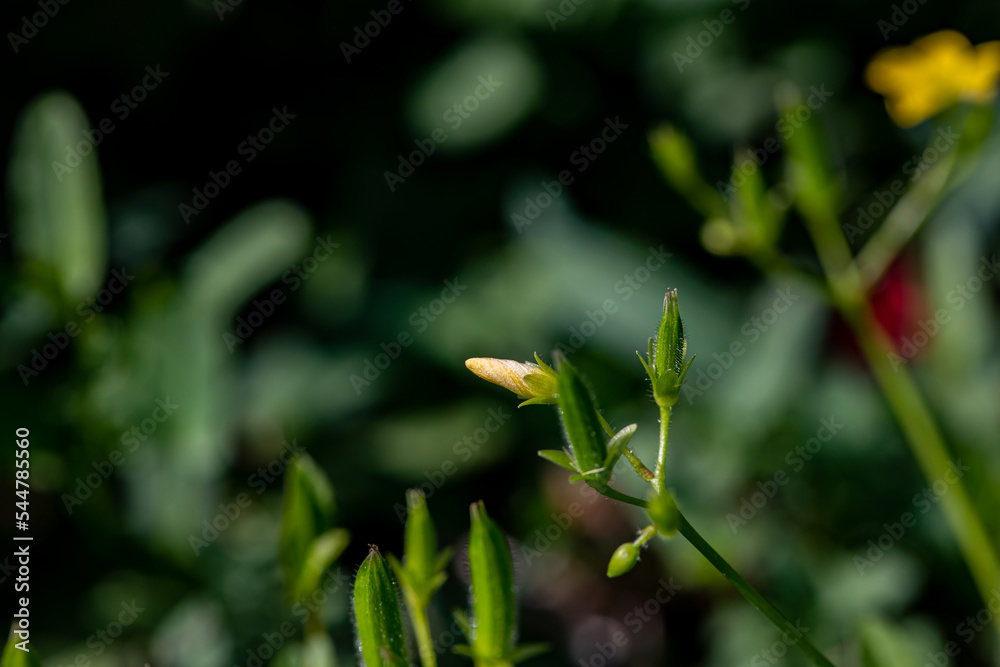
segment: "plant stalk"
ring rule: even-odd
[[[825,667],[833,667],[833,663],[825,657],[806,635],[802,633],[772,604],[748,582],[699,534],[683,515],[681,515],[679,531],[690,543],[696,549],[755,607],[795,646],[815,665]]]
[[[896,348],[876,320],[869,304],[867,289],[836,217],[832,215],[803,215],[830,286],[835,306],[851,326],[868,364],[928,483],[932,485],[939,480],[952,481],[944,476],[952,470],[950,456],[939,428],[911,375],[905,367],[893,369],[888,355]],[[976,509],[959,476],[941,500],[947,520],[954,534],[983,602],[988,602],[994,590],[1000,590],[1000,561]],[[993,625],[1000,633],[1000,615],[993,614]],[[879,260],[878,266],[889,261],[884,257]]]

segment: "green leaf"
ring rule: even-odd
[[[541,450],[537,452],[539,456],[574,473],[579,473],[574,461],[564,450]]]
[[[488,516],[484,505],[481,501],[470,506],[471,522],[468,552],[470,572],[473,619],[471,644],[477,661],[508,660],[514,648],[516,629],[516,605],[512,557],[506,536]]]
[[[583,474],[602,469],[607,456],[607,451],[604,436],[604,430],[591,394],[580,375],[564,356],[560,354],[555,356],[558,374],[559,392],[559,407],[564,429],[578,469]]]
[[[291,599],[300,600],[316,591],[319,587],[322,576],[341,554],[350,542],[350,532],[344,529],[333,529],[322,534],[312,542],[300,570],[298,578],[291,593]]]
[[[373,545],[369,554],[358,570],[354,586],[354,618],[358,649],[365,667],[393,667],[400,664],[406,664],[405,638],[401,611],[395,585],[389,567]]]
[[[105,279],[107,248],[107,227],[97,155],[86,154],[71,162],[67,157],[67,147],[82,144],[81,139],[92,127],[79,103],[66,93],[52,91],[29,102],[14,131],[8,184],[12,206],[11,232],[16,254],[32,269],[46,277],[52,276],[66,301],[73,304],[96,293]]]
[[[286,473],[279,556],[286,583],[286,596],[289,602],[296,600],[295,593],[299,588],[299,582],[303,575],[303,570],[318,537],[329,529],[334,509],[333,491],[326,476],[307,454],[300,454],[289,466]]]
[[[2,659],[0,659],[0,667],[42,667],[42,662],[39,656],[32,646],[25,640],[22,642],[14,632],[16,628],[16,623],[12,628],[8,641],[4,648]],[[27,648],[27,651],[18,648],[18,644]]]
[[[550,646],[545,643],[532,643],[522,645],[515,649],[511,657],[511,662],[516,663],[522,662],[534,657],[545,653],[550,650]]]
[[[630,440],[637,428],[637,424],[630,424],[619,431],[610,439],[607,445],[608,450],[608,454],[604,464],[605,469],[612,470],[627,446]]]

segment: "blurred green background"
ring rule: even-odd
[[[714,257],[700,246],[698,216],[663,182],[650,156],[646,134],[667,120],[694,138],[710,181],[726,180],[733,154],[781,137],[773,91],[783,81],[832,93],[813,119],[829,134],[855,210],[896,178],[925,141],[924,130],[899,131],[861,81],[864,64],[881,48],[950,26],[976,43],[997,37],[1000,6],[972,1],[918,5],[913,15],[888,2],[818,5],[773,1],[436,0],[431,2],[72,2],[52,4],[41,28],[29,24],[45,2],[5,2],[4,102],[0,104],[7,204],[0,246],[0,354],[4,432],[31,429],[32,641],[48,664],[195,666],[242,665],[284,621],[302,622],[282,607],[277,552],[284,452],[305,448],[330,477],[337,495],[336,523],[353,533],[323,608],[342,665],[355,663],[346,585],[371,543],[400,554],[404,489],[423,484],[442,541],[460,551],[432,615],[435,637],[450,628],[449,608],[462,605],[467,574],[461,554],[470,503],[481,498],[510,536],[517,560],[523,639],[553,644],[536,665],[797,665],[773,628],[685,543],[656,541],[633,573],[611,582],[602,575],[613,548],[635,534],[640,515],[592,495],[534,454],[562,439],[551,408],[516,410],[514,397],[471,376],[462,362],[473,355],[525,360],[561,345],[588,375],[613,425],[640,424],[633,442],[648,464],[656,452],[655,412],[635,353],[654,332],[665,288],[677,286],[695,363],[673,422],[668,480],[693,524],[840,665],[861,665],[859,637],[870,637],[901,665],[921,664],[951,640],[963,645],[956,664],[996,664],[996,639],[986,630],[965,643],[964,622],[983,608],[937,505],[914,501],[926,485],[844,327],[807,284],[769,282],[744,261]],[[875,296],[879,316],[901,344],[939,307],[953,315],[911,361],[993,536],[1000,534],[998,303],[995,280],[956,309],[947,296],[998,249],[1000,138],[992,136],[973,175],[934,216]],[[869,549],[908,510],[918,521],[883,553]],[[807,239],[793,220],[782,242],[805,263],[813,262]],[[142,610],[110,644],[99,637],[132,602]],[[209,525],[242,494],[251,501],[214,537]],[[789,477],[759,509],[751,506],[779,470]],[[9,499],[14,456],[3,456],[1,486]],[[772,182],[781,176],[780,155],[763,166]],[[662,605],[654,594],[670,582],[681,587]],[[822,443],[824,419],[843,426]],[[795,298],[778,314],[776,289]],[[441,665],[468,664],[444,652]],[[564,521],[574,502],[585,511]],[[14,534],[13,510],[2,522]]]

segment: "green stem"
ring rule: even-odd
[[[657,529],[655,525],[650,525],[643,529],[633,543],[637,548],[642,546],[656,535]]]
[[[654,475],[653,485],[658,493],[662,493],[665,488],[665,464],[668,441],[669,422],[672,408],[659,406],[660,418],[659,446],[656,465]]]
[[[914,380],[905,367],[893,369],[889,355],[895,348],[872,314],[864,283],[836,217],[823,213],[806,214],[803,210],[805,220],[830,285],[834,304],[851,326],[877,382],[905,436],[908,444],[929,485],[943,478],[950,483],[951,460],[942,435]],[[948,521],[983,601],[987,603],[1000,583],[1000,562],[976,509],[961,480],[957,478],[941,501]],[[1000,614],[992,616],[994,625],[1000,632]]]
[[[422,667],[436,667],[436,655],[430,631],[427,613],[427,606],[422,604],[420,600],[413,600],[409,607],[411,614],[411,619],[418,646],[419,655]]]
[[[681,514],[679,532],[752,604],[794,645],[815,665],[826,667],[833,667],[833,663],[822,654],[805,634],[801,634],[789,620],[734,569],[693,527]]]
[[[601,494],[611,499],[645,509],[648,505],[644,500],[622,493],[606,485],[604,486],[593,486],[593,488]]]
[[[1000,589],[1000,564],[995,549],[961,478],[962,472],[956,473],[941,433],[913,378],[905,367],[894,368],[889,356],[894,350],[893,344],[877,323],[869,308],[858,312],[845,314],[859,342],[865,357],[928,483],[933,486],[939,479],[947,482],[950,488],[940,499],[945,514],[984,603],[989,601],[996,590]],[[1000,633],[1000,614],[994,614],[991,618],[996,629]]]

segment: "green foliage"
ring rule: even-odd
[[[279,557],[286,584],[286,599],[291,603],[312,593],[318,586],[323,573],[329,568],[346,547],[350,538],[347,530],[330,528],[335,506],[333,491],[326,476],[307,454],[301,454],[289,465],[286,475]]]

